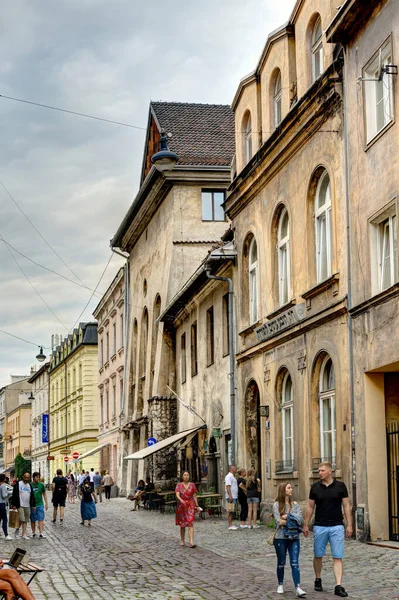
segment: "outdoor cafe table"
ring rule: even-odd
[[[217,512],[221,515],[221,505],[222,495],[215,493],[204,493],[197,495],[198,504],[203,510],[200,517],[205,518],[205,513],[210,510],[214,513]]]

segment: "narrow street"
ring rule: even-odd
[[[98,505],[98,517],[90,527],[80,525],[79,503],[66,506],[65,527],[52,525],[50,511],[46,516],[46,540],[34,539],[3,543],[3,553],[11,552],[16,546],[26,548],[29,559],[45,569],[31,586],[37,600],[67,600],[118,599],[223,600],[230,597],[239,600],[269,600],[283,597],[276,594],[275,557],[273,548],[266,544],[269,529],[227,531],[225,518],[207,519],[196,522],[195,532],[197,548],[180,547],[173,514],[141,511],[131,513],[132,504],[123,498]],[[350,597],[356,600],[393,600],[399,597],[399,551],[350,542],[347,545],[344,582]],[[334,597],[331,559],[327,559],[323,579],[325,593],[313,592],[312,545],[311,540],[303,540],[300,561],[303,587],[308,593],[306,598],[323,600]],[[295,598],[289,568],[286,572],[286,598]]]

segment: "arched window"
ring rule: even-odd
[[[245,114],[243,121],[242,133],[243,137],[243,158],[246,165],[252,157],[252,128],[251,115],[248,110]]]
[[[287,209],[284,209],[280,216],[278,228],[278,264],[279,286],[279,299],[280,305],[284,305],[289,301],[290,293],[290,239],[289,218]]]
[[[283,378],[281,396],[282,426],[282,447],[283,469],[286,470],[292,470],[294,465],[294,447],[293,424],[293,389],[291,376],[287,370]]]
[[[157,346],[159,329],[161,326],[157,321],[161,311],[161,297],[157,294],[154,304],[153,314],[152,329],[151,357],[151,370],[150,374],[151,378],[150,388],[150,392],[152,395],[152,388],[154,380]]]
[[[315,229],[316,251],[316,264],[317,282],[321,282],[332,275],[332,243],[331,192],[330,179],[327,171],[324,171],[318,182],[315,198]]]
[[[334,367],[331,358],[327,355],[324,359],[320,370],[319,389],[320,432],[320,444],[321,460],[330,462],[334,464],[336,460],[336,435],[335,402],[335,376]]]
[[[257,244],[255,238],[253,238],[250,245],[249,254],[249,260],[248,264],[249,270],[249,312],[250,324],[255,323],[258,319],[258,267]]]
[[[318,17],[315,22],[312,32],[311,46],[312,60],[312,83],[322,74],[323,70],[323,55],[322,32],[322,26],[321,19],[322,18]]]
[[[277,128],[280,123],[282,119],[282,83],[281,74],[280,70],[278,70],[275,77],[274,84],[274,94],[273,98],[274,116],[274,126]]]

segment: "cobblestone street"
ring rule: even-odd
[[[98,516],[91,528],[80,526],[79,504],[66,506],[65,527],[52,525],[49,511],[46,516],[46,541],[37,539],[2,542],[4,555],[18,546],[26,549],[30,560],[46,568],[31,586],[37,600],[108,599],[129,599],[220,600],[230,598],[245,600],[282,598],[276,594],[275,558],[274,549],[266,544],[269,529],[227,531],[225,519],[207,519],[196,522],[195,532],[197,548],[180,547],[173,514],[141,511],[130,512],[132,504],[124,499],[118,499],[107,503],[98,504]],[[344,582],[351,598],[358,600],[391,600],[399,598],[399,552],[395,550],[348,542]],[[333,580],[331,569],[331,559],[327,559],[323,579],[325,593],[313,592],[312,545],[310,540],[303,540],[301,554],[302,587],[308,592],[307,598],[321,600],[332,598]],[[295,598],[289,569],[286,573],[286,598]]]

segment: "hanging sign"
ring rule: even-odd
[[[42,415],[42,443],[49,443],[49,415],[46,413]]]

